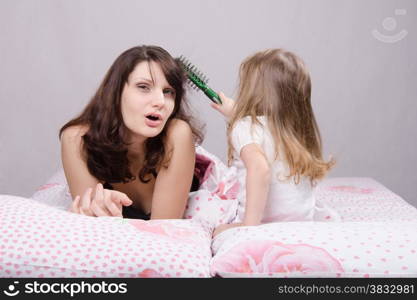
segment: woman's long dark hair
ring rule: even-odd
[[[146,139],[144,164],[138,175],[140,180],[145,183],[149,181],[144,178],[151,174],[156,176],[156,171],[159,165],[165,162],[166,156],[166,150],[164,144],[166,133],[173,118],[186,121],[190,125],[196,143],[201,143],[203,136],[201,128],[196,126],[194,120],[189,112],[189,108],[185,98],[185,74],[175,59],[161,47],[153,46],[138,46],[127,50],[118,57],[108,71],[97,91],[81,114],[67,123],[60,129],[59,136],[61,137],[63,131],[70,126],[79,125],[87,125],[88,129],[83,138],[83,150],[89,172],[101,182],[112,183],[128,182],[136,178],[131,172],[129,167],[130,163],[127,154],[129,145],[126,140],[128,130],[124,124],[121,109],[121,96],[123,88],[130,74],[139,62],[146,61],[159,63],[168,82],[176,91],[175,103],[173,111],[161,133],[154,137]]]

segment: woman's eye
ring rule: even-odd
[[[167,94],[171,96],[175,96],[175,90],[171,89],[165,89],[164,92],[164,94]]]
[[[137,88],[144,90],[149,90],[149,87],[146,85],[140,84],[136,86],[139,87]]]

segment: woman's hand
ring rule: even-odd
[[[71,213],[72,212],[89,216],[111,216],[122,217],[122,206],[130,206],[133,202],[128,198],[126,194],[116,191],[112,190],[104,189],[102,184],[98,183],[95,189],[94,198],[92,195],[93,189],[89,187],[81,198],[78,194],[75,198],[70,208]]]
[[[232,117],[235,107],[235,101],[232,99],[227,97],[221,92],[220,91],[219,96],[222,102],[222,104],[211,103],[211,107],[218,111],[222,114],[228,119]]]
[[[213,237],[217,236],[217,235],[226,230],[236,227],[243,226],[243,224],[241,223],[234,223],[230,224],[222,224],[216,227],[213,233]]]

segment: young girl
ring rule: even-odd
[[[167,51],[157,46],[138,46],[125,51],[117,58],[107,73],[96,93],[81,114],[64,125],[60,132],[63,165],[70,192],[74,200],[71,208],[71,212],[92,216],[120,216],[145,219],[182,219],[191,186],[195,188],[193,176],[195,164],[195,142],[201,141],[202,135],[191,121],[192,117],[185,111],[184,88],[185,78],[182,68]]]
[[[238,214],[235,223],[222,225],[217,228],[214,235],[231,227],[256,225],[267,222],[288,221],[309,221],[314,219],[316,205],[312,190],[318,180],[324,177],[334,163],[333,160],[323,161],[321,139],[311,104],[311,83],[309,74],[302,60],[292,53],[281,49],[272,49],[256,53],[244,61],[240,68],[240,80],[237,103],[220,93],[223,105],[212,104],[213,107],[229,118],[227,133],[228,139],[228,159],[237,169],[237,175],[243,188],[238,196],[239,202]]]

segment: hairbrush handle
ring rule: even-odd
[[[205,90],[205,94],[212,100],[218,104],[222,104],[222,102],[219,95],[211,89],[209,87],[206,92]],[[217,100],[214,100],[215,99]]]
[[[211,100],[217,104],[222,104],[222,102],[218,94],[210,88],[207,86],[205,86],[205,89],[202,89],[205,95],[207,95]]]
[[[209,97],[209,99],[218,104],[222,104],[221,100],[218,94],[209,87],[208,87],[204,81],[193,72],[189,71],[187,71],[188,78],[202,91],[203,91],[205,95]]]

